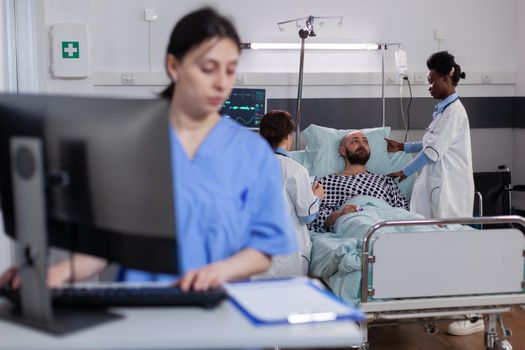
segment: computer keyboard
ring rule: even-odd
[[[225,290],[221,288],[212,289],[202,292],[191,291],[185,292],[179,288],[166,286],[135,286],[129,287],[120,285],[110,286],[105,286],[99,287],[94,286],[84,287],[71,287],[51,288],[52,301],[53,307],[139,307],[162,306],[198,306],[208,308],[212,308],[216,306],[223,300],[227,298],[227,294]],[[18,290],[13,289],[8,286],[0,287],[0,296],[4,296],[17,305],[20,299]]]

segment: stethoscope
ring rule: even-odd
[[[285,157],[289,157],[289,155],[282,153],[276,150],[277,151],[274,151],[275,154],[280,155]]]
[[[439,115],[443,114],[444,111],[453,103],[460,98],[459,97],[459,96],[457,97],[445,105],[439,114]],[[434,122],[434,121],[438,122],[440,120],[435,120],[439,118],[437,117],[432,120],[432,121],[426,128],[426,130],[432,132],[432,130],[430,130],[430,128]]]

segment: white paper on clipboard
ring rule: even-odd
[[[297,278],[234,283],[229,283],[224,286],[236,306],[253,322],[257,324],[294,323],[303,323],[325,321],[332,321],[342,319],[363,320],[363,314],[358,310],[342,302],[327,290],[307,278]]]

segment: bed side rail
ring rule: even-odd
[[[369,287],[369,281],[368,277],[369,271],[369,264],[374,262],[374,257],[370,255],[370,244],[372,236],[381,228],[391,226],[403,226],[426,225],[464,224],[488,224],[509,223],[518,224],[525,228],[525,218],[515,215],[509,216],[498,216],[486,217],[464,218],[436,219],[407,220],[381,221],[371,226],[364,238],[363,242],[362,263],[361,300],[363,303],[367,302],[370,294]]]

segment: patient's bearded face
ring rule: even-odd
[[[365,165],[369,159],[370,155],[370,151],[369,147],[368,140],[361,132],[357,132],[351,134],[347,136],[344,145],[346,157],[350,164]]]
[[[364,147],[360,147],[353,151],[346,149],[346,156],[350,164],[352,164],[365,165],[369,159],[370,157],[370,152]]]

